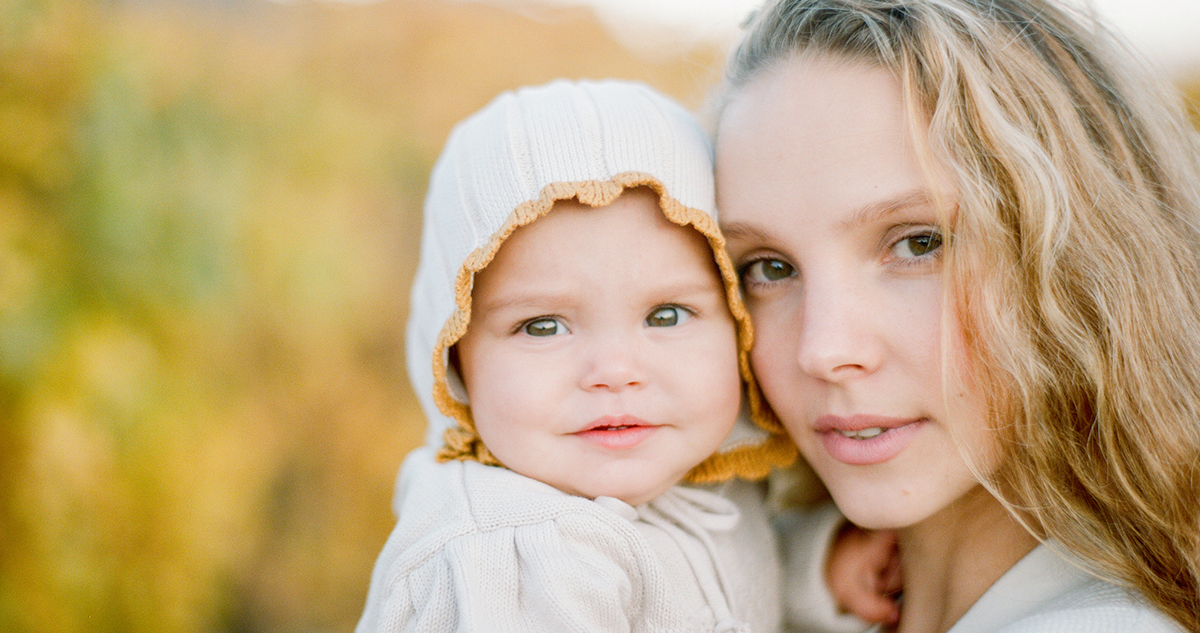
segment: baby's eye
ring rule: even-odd
[[[521,331],[528,335],[538,337],[545,337],[554,336],[567,333],[567,329],[559,320],[554,318],[542,317],[527,322],[521,327]]]
[[[921,233],[904,237],[894,244],[892,248],[892,254],[903,259],[921,258],[933,255],[941,248],[943,241],[941,233],[937,231],[928,231]]]
[[[654,310],[646,317],[645,322],[648,327],[670,327],[675,326],[687,321],[693,315],[684,308],[676,306],[664,306]]]
[[[743,280],[749,284],[768,284],[793,277],[796,273],[795,268],[790,264],[782,260],[770,258],[764,258],[753,261],[743,268],[742,275]]]

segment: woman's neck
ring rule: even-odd
[[[998,579],[1036,546],[1037,542],[993,496],[981,487],[976,487],[953,505],[919,524],[901,531],[900,546],[905,586],[901,621],[897,629],[898,633],[939,633],[949,630],[984,593]]]

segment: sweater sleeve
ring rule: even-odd
[[[653,555],[633,533],[614,524],[617,529],[597,529],[597,516],[567,514],[548,521],[516,526],[506,526],[460,535],[448,541],[431,556],[405,573],[407,565],[397,564],[393,573],[377,569],[366,609],[356,632],[491,632],[560,631],[564,633],[670,631],[682,629],[682,617],[671,605],[661,572],[656,574]]]
[[[774,524],[780,539],[784,571],[784,603],[786,631],[794,633],[860,633],[871,629],[871,625],[851,614],[840,612],[825,579],[824,568],[829,556],[834,536],[846,520],[831,502],[810,508],[787,511],[775,517]]]

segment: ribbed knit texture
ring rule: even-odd
[[[356,633],[442,632],[497,633],[637,632],[774,633],[781,623],[780,582],[774,539],[767,519],[761,485],[737,480],[706,489],[678,486],[650,502],[634,507],[612,498],[584,499],[504,469],[467,461],[436,462],[431,447],[414,450],[405,461],[396,497],[398,522],[375,565],[365,608]]]

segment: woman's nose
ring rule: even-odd
[[[872,326],[873,320],[881,317],[877,304],[874,310],[864,292],[844,280],[813,283],[806,280],[804,301],[800,318],[800,331],[797,348],[797,360],[802,370],[815,378],[830,382],[837,382],[869,374],[878,368],[882,359],[882,346],[877,329]]]

